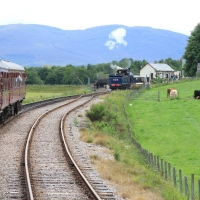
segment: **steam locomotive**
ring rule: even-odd
[[[111,90],[120,89],[129,89],[142,86],[144,82],[144,79],[142,77],[138,76],[134,76],[133,73],[130,72],[130,68],[120,68],[119,70],[118,68],[116,74],[112,75],[109,76],[109,86]]]
[[[14,63],[0,59],[0,124],[10,117],[18,113],[20,110],[22,106],[22,102],[25,97],[26,91],[26,84],[25,86],[26,76],[24,67]]]

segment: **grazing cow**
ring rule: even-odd
[[[173,99],[178,97],[178,91],[174,89],[172,91],[171,89],[170,95],[170,99]]]
[[[173,88],[168,88],[167,91],[167,99],[169,97],[171,90],[172,90],[176,89],[172,87]]]
[[[194,90],[194,98],[196,98],[200,96],[200,90]]]

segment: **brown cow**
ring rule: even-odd
[[[168,88],[167,91],[167,99],[169,97],[171,90],[172,90],[176,89],[172,87],[173,88]]]
[[[178,91],[174,89],[172,91],[171,89],[170,95],[170,99],[174,99],[178,97]]]

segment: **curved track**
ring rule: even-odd
[[[28,188],[29,188],[30,199],[60,199],[64,198],[73,199],[89,199],[92,197],[86,198],[82,185],[78,179],[73,177],[74,171],[71,167],[66,160],[65,152],[63,150],[61,141],[59,135],[59,125],[61,117],[68,111],[73,108],[78,104],[82,104],[86,102],[85,98],[88,100],[88,96],[84,98],[80,98],[71,101],[46,112],[39,117],[35,122],[30,131],[26,148],[25,166],[27,177]]]
[[[27,134],[28,128],[30,131],[30,125],[34,123],[39,116],[43,113],[48,111],[56,107],[73,101],[74,97],[70,97],[71,100],[64,100],[65,103],[58,101],[56,103],[49,105],[36,105],[37,109],[33,109],[36,107],[31,106],[32,108],[27,109],[21,112],[21,114],[16,116],[6,124],[1,127],[0,134],[0,162],[1,166],[0,173],[1,178],[2,178],[0,186],[0,199],[30,199],[27,188],[27,182],[24,175],[25,167],[25,162],[23,157],[22,159],[22,152],[24,155],[24,141],[28,138]],[[80,192],[78,193],[79,197],[74,198],[74,190],[71,190],[71,194],[68,199],[75,199],[79,198],[90,199],[104,199],[107,195],[107,199],[116,199],[113,195],[113,191],[111,191],[102,184],[103,181],[98,180],[97,176],[94,176],[95,172],[92,172],[92,167],[86,166],[88,161],[84,160],[82,166],[79,165],[82,169],[85,168],[87,172],[83,172],[83,174],[87,174],[90,170],[90,182],[93,189],[98,191],[96,195],[91,193],[89,190],[94,190],[89,188],[83,184],[84,180],[89,178],[76,178],[76,182],[78,182],[79,188],[84,193]],[[50,151],[45,148],[47,150],[43,150],[37,155],[48,155]],[[50,169],[54,166],[54,161],[46,156],[44,160],[50,160]],[[57,188],[55,182],[53,183],[53,179],[49,179],[49,183],[48,185]],[[54,116],[58,114],[52,113],[53,117],[47,120],[53,119],[53,121],[59,118]],[[56,192],[57,195],[64,195],[66,200],[66,194],[69,193]],[[72,135],[67,131],[63,131],[63,137],[66,137],[66,134]],[[88,98],[89,100],[91,95],[84,95],[84,99]],[[70,112],[73,111],[75,106],[68,108]],[[66,165],[66,156],[61,164]],[[40,180],[37,183],[37,184],[41,183],[42,187],[45,187],[45,184],[42,184]],[[62,151],[60,150],[57,151],[57,147],[53,149],[59,153]],[[58,130],[62,130],[62,124],[60,128],[56,125]],[[59,120],[59,123],[63,124],[67,123]],[[99,189],[95,188],[95,185],[100,185]],[[50,142],[44,142],[45,143],[50,147]],[[66,109],[62,115],[62,116],[63,117],[66,113]],[[35,149],[37,154],[39,152],[38,148]],[[51,137],[46,137],[48,141],[49,141]],[[78,153],[82,159],[84,156]],[[74,168],[75,164],[69,164]],[[73,185],[69,178],[70,185],[73,186]],[[105,92],[101,93],[95,95],[105,94]],[[43,129],[47,130],[46,126],[44,126]],[[26,165],[30,167],[30,162]],[[35,192],[35,187],[33,190],[33,195]],[[63,109],[57,112],[63,112]],[[67,111],[67,119],[69,113]],[[65,142],[61,142],[63,146]],[[58,167],[56,171],[60,171]],[[72,170],[74,174],[75,169]],[[50,123],[51,126],[54,123]],[[54,138],[53,141],[57,141]],[[38,199],[44,199],[39,197]],[[35,118],[36,114],[38,117]],[[80,107],[82,104],[80,102]],[[31,168],[32,173],[33,168]],[[81,195],[86,195],[84,197]],[[29,159],[27,159],[28,163]],[[91,179],[91,175],[93,176]],[[37,193],[40,195],[41,193]],[[80,101],[80,95],[79,98]]]
[[[79,152],[79,157],[75,156],[78,161],[80,166],[82,166],[82,170],[74,160],[67,143],[64,127],[65,120],[68,115],[77,108],[82,106],[90,101],[93,97],[80,97],[61,106],[59,106],[41,115],[35,122],[30,130],[27,142],[25,154],[25,165],[29,195],[30,200],[37,199],[78,199],[115,199],[112,191],[111,191],[101,182],[97,180],[97,176],[95,176],[93,171],[89,166],[81,154]],[[90,173],[89,181],[84,173],[88,174]],[[58,124],[60,124],[60,134],[58,130]],[[49,124],[47,128],[45,125]],[[92,173],[93,177],[91,178]]]

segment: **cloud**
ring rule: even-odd
[[[109,34],[109,39],[111,40],[108,40],[105,44],[106,47],[107,45],[109,49],[112,50],[115,48],[118,48],[120,44],[121,45],[127,46],[127,42],[124,39],[124,38],[126,35],[126,30],[123,28],[119,28],[113,31]]]

